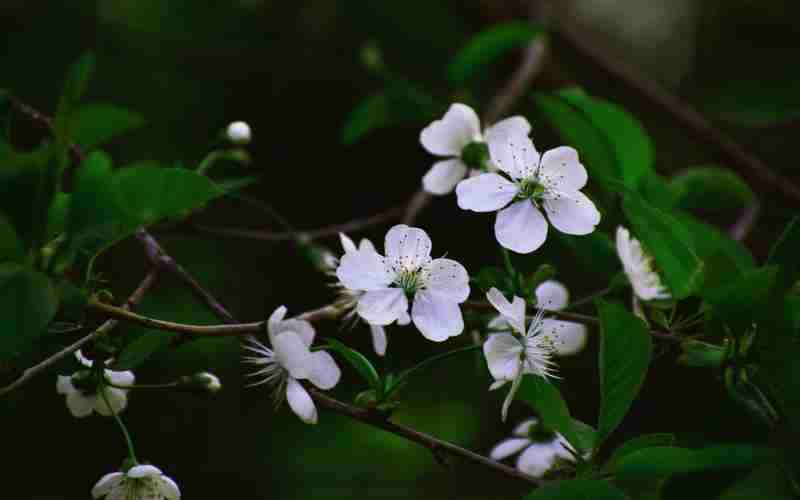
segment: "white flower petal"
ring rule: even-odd
[[[495,224],[495,235],[498,242],[504,247],[518,253],[531,253],[540,247],[546,239],[547,233],[547,222],[539,210],[534,206],[530,200],[521,200],[498,212]]]
[[[486,173],[462,180],[456,187],[457,203],[460,208],[477,212],[489,212],[498,210],[505,206],[513,200],[518,191],[518,187],[500,175],[493,173]]]
[[[388,264],[393,267],[395,272],[399,272],[402,269],[415,270],[430,262],[430,254],[432,247],[432,243],[430,238],[424,230],[415,227],[411,227],[403,224],[399,224],[392,227],[387,233],[385,239],[385,250]]]
[[[519,375],[520,367],[520,355],[523,349],[521,342],[511,334],[507,333],[497,333],[489,335],[483,346],[483,350],[489,371],[494,379],[506,381],[513,380]]]
[[[486,294],[488,300],[493,306],[505,319],[511,327],[520,333],[524,333],[525,315],[525,300],[514,295],[513,302],[509,303],[505,296],[496,288],[492,287]]]
[[[556,456],[552,446],[548,443],[535,442],[524,451],[518,458],[516,466],[518,470],[537,478],[541,478],[554,464]]]
[[[662,282],[659,274],[655,271],[652,257],[646,253],[639,241],[631,236],[627,229],[618,226],[616,234],[616,246],[618,255],[622,263],[626,275],[634,290],[636,296],[645,301],[656,299],[670,299],[670,293]],[[634,312],[642,308],[634,300]],[[642,318],[643,313],[636,312]]]
[[[530,139],[527,135],[517,134],[510,135],[495,135],[488,142],[489,151],[492,163],[498,168],[517,180],[533,177],[539,164],[540,156]]]
[[[426,290],[420,290],[415,294],[411,314],[414,324],[426,339],[437,342],[443,341],[450,337],[459,335],[464,329],[463,317],[458,303],[435,295]]]
[[[308,321],[296,319],[288,319],[277,323],[270,331],[270,337],[271,341],[277,335],[286,332],[292,332],[298,335],[308,348],[312,345],[315,335],[315,331],[312,325]]]
[[[67,394],[66,401],[67,406],[73,416],[79,418],[85,417],[91,415],[94,410],[96,401],[96,396],[86,396],[78,390]]]
[[[146,477],[158,476],[162,476],[162,471],[158,468],[152,465],[146,464],[144,465],[137,465],[133,467],[127,472],[127,476],[131,478],[138,479]]]
[[[534,418],[530,418],[522,422],[515,427],[512,434],[519,437],[528,437],[530,434],[531,428],[538,425],[538,419]]]
[[[339,233],[339,236],[341,244],[345,253],[357,251],[357,248],[353,240],[343,233]]]
[[[497,444],[490,452],[490,457],[494,460],[502,460],[519,452],[527,447],[532,441],[526,438],[509,438]]]
[[[513,328],[504,315],[497,315],[490,320],[487,326],[489,330],[498,331],[506,331],[510,332]]]
[[[287,331],[271,337],[275,359],[279,365],[287,370],[292,377],[300,379],[309,377],[311,370],[311,355],[309,348],[297,333],[291,331]]]
[[[575,462],[575,450],[567,440],[560,433],[556,433],[556,439],[552,443],[553,450],[556,456],[566,461]]]
[[[379,356],[384,356],[388,345],[388,340],[385,331],[384,327],[376,325],[369,325],[371,333],[373,347],[375,352]]]
[[[308,379],[316,386],[321,389],[326,390],[330,389],[336,385],[339,381],[341,376],[341,372],[335,361],[329,353],[325,351],[316,351],[311,353],[311,371]]]
[[[124,477],[123,472],[115,472],[104,475],[94,486],[91,491],[93,498],[97,499],[106,495],[114,488],[118,486]]]
[[[80,349],[77,349],[74,354],[76,358],[77,361],[82,365],[88,368],[92,367],[93,365],[93,361],[85,357]]]
[[[132,386],[135,382],[135,374],[131,371],[119,371],[105,370],[105,376],[113,385],[120,386]]]
[[[68,394],[77,390],[72,383],[72,376],[67,376],[59,375],[57,378],[57,382],[56,386],[58,394]]]
[[[508,135],[519,135],[528,136],[530,133],[532,128],[528,120],[522,116],[513,116],[500,121],[487,128],[484,132],[484,140],[487,142],[494,140],[496,140]]]
[[[411,317],[407,309],[406,309],[399,315],[397,320],[397,324],[403,326],[407,325],[411,323]]]
[[[127,404],[127,391],[125,390],[112,387],[104,387],[102,390],[105,398],[101,395],[97,395],[95,402],[95,410],[101,415],[106,416],[110,416],[114,414],[118,414],[126,408]]]
[[[466,145],[481,138],[480,131],[480,121],[474,110],[468,106],[458,103],[453,103],[442,119],[434,121],[421,131],[420,142],[426,150],[433,154],[443,156],[458,156]]]
[[[430,262],[425,268],[428,274],[425,283],[426,289],[432,294],[438,297],[459,303],[464,302],[468,297],[470,293],[469,280],[469,276],[465,268],[459,262],[441,257]]]
[[[553,280],[548,280],[543,282],[536,288],[535,293],[537,300],[537,307],[543,309],[551,311],[558,311],[563,309],[568,305],[569,293],[566,287],[560,282]]]
[[[292,410],[305,424],[317,424],[317,411],[312,399],[308,393],[296,379],[290,377],[287,381],[286,392],[287,402]]]
[[[560,192],[553,194],[546,193],[543,205],[551,224],[561,232],[574,235],[585,235],[594,231],[596,225],[600,222],[601,216],[593,202],[580,191]]]
[[[180,498],[181,494],[177,484],[170,478],[164,475],[159,478],[161,483],[160,491],[166,500],[177,500]]]
[[[364,251],[371,251],[376,252],[376,249],[374,245],[370,240],[366,238],[362,238],[359,245],[359,250]]]
[[[539,178],[543,184],[554,187],[559,190],[570,191],[576,191],[584,187],[587,183],[588,177],[585,167],[580,163],[577,151],[570,147],[559,147],[545,152],[542,156],[538,173]]]
[[[284,306],[279,306],[271,315],[268,320],[268,332],[272,335],[279,332],[278,328],[283,320],[287,313],[287,308]]]
[[[352,290],[376,290],[384,288],[392,282],[393,277],[389,272],[383,258],[377,252],[367,249],[359,250],[355,252],[349,252],[342,256],[339,266],[336,271],[337,276],[344,286]]]
[[[427,173],[423,177],[422,182],[424,190],[435,195],[443,195],[452,192],[458,182],[465,178],[467,171],[467,166],[458,158],[436,162]]]
[[[402,289],[398,288],[385,288],[385,289],[366,292],[360,299],[357,306],[357,311],[360,316],[370,324],[381,325],[387,325],[398,319],[402,314],[408,310],[408,301]]]
[[[541,334],[550,338],[556,355],[563,356],[573,355],[581,351],[585,347],[588,335],[586,326],[579,323],[546,318],[543,321]]]
[[[516,393],[521,385],[523,375],[521,372],[512,382],[511,387],[506,396],[502,405],[501,412],[501,420],[505,422],[510,404],[512,403]]]

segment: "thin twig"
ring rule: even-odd
[[[729,234],[731,238],[737,241],[744,241],[750,233],[760,213],[760,204],[756,201],[755,201],[744,209],[729,230]]]
[[[496,121],[511,108],[516,100],[525,93],[529,85],[542,69],[547,51],[547,45],[544,39],[540,37],[527,46],[520,65],[502,90],[498,92],[488,106],[483,119],[485,124],[491,124]]]
[[[642,75],[629,65],[607,52],[595,40],[587,38],[586,31],[583,27],[575,27],[564,21],[558,27],[558,32],[563,40],[575,50],[631,89],[656,105],[694,135],[696,139],[716,148],[726,162],[741,171],[744,175],[765,185],[769,185],[795,201],[800,201],[800,188],[787,178],[772,170],[756,156],[748,151],[726,134],[712,125],[713,124],[691,106],[661,87],[657,82]]]
[[[37,110],[22,101],[14,95],[7,94],[6,96],[12,107],[25,116],[32,122],[41,128],[53,133],[54,129],[54,122],[52,118],[43,114]],[[85,159],[85,155],[81,149],[77,144],[70,144],[70,152],[76,164],[80,164]]]
[[[323,407],[376,428],[381,429],[426,447],[437,456],[443,453],[460,457],[499,472],[507,476],[526,482],[535,486],[540,486],[545,482],[526,474],[516,469],[446,441],[434,437],[390,420],[384,414],[368,409],[349,405],[331,397],[309,386],[309,391],[316,402]]]
[[[10,384],[0,389],[0,396],[10,392],[24,385],[38,375],[44,372],[56,363],[65,357],[70,355],[95,338],[108,332],[116,326],[118,321],[114,319],[109,319],[94,331],[54,354],[37,364],[25,370],[21,376]],[[127,310],[139,303],[145,294],[155,283],[157,276],[157,268],[153,268],[146,276],[121,308]]]

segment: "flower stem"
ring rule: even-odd
[[[126,442],[130,459],[132,460],[135,465],[139,463],[137,459],[132,439],[125,425],[117,413],[112,408],[102,385],[99,388],[100,395],[120,428]]]
[[[392,385],[386,392],[386,396],[390,395],[395,390],[400,387],[401,383],[415,373],[424,369],[438,361],[466,352],[474,351],[481,348],[482,344],[475,344],[445,352],[431,357],[424,360],[399,374]]]

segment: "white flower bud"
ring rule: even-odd
[[[220,390],[222,386],[219,378],[215,375],[209,372],[202,372],[195,375],[194,378],[205,387],[208,391],[212,392],[216,392]]]
[[[239,145],[247,145],[251,140],[251,128],[245,121],[236,121],[229,124],[226,130],[226,137],[233,143]]]

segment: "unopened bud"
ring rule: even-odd
[[[218,392],[222,387],[220,380],[217,376],[209,372],[201,372],[188,376],[182,377],[181,380],[182,384],[187,388],[204,390],[213,393]]]
[[[233,143],[239,145],[247,145],[251,140],[252,135],[250,126],[245,121],[236,121],[229,124],[226,130],[226,137]]]

